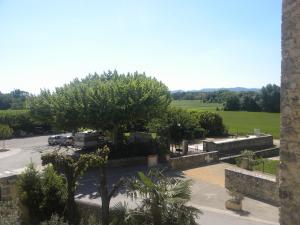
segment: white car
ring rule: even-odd
[[[48,144],[51,145],[60,145],[63,141],[64,137],[61,135],[53,135],[49,137],[48,140]]]
[[[71,136],[55,135],[48,137],[48,144],[51,145],[65,145],[63,146],[73,145],[73,137]]]

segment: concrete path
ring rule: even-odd
[[[225,208],[225,201],[229,199],[230,197],[227,191],[224,187],[225,175],[225,168],[231,168],[235,166],[225,163],[220,163],[218,164],[196,168],[194,169],[183,171],[183,173],[186,177],[190,178],[194,181],[194,185],[192,187],[192,196],[191,203],[198,204],[209,207],[221,210],[228,212],[232,212]],[[279,214],[278,207],[248,198],[244,198],[243,205],[244,212],[240,216],[245,218],[249,217],[253,217],[259,219],[275,223],[279,220]]]

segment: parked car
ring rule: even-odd
[[[64,136],[60,135],[53,135],[49,137],[48,140],[48,144],[51,145],[59,145],[63,142]]]
[[[51,145],[62,145],[64,146],[73,145],[74,141],[73,137],[71,136],[55,135],[48,137],[48,144]]]

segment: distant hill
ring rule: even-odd
[[[171,91],[171,93],[186,92],[213,92],[221,90],[223,90],[235,92],[251,92],[249,91],[254,92],[252,91],[257,92],[261,90],[258,88],[252,88],[238,87],[234,87],[232,88],[206,88],[198,90],[187,90],[185,91],[181,90],[177,90]]]
[[[225,90],[235,92],[247,92],[252,91],[257,92],[261,90],[258,88],[250,88],[238,87],[234,87],[232,88],[205,88],[200,90],[200,91],[205,92],[212,92],[220,90]]]

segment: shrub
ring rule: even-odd
[[[253,151],[249,150],[245,150],[241,152],[241,156],[238,158],[237,158],[236,162],[239,167],[249,170],[253,170],[253,167],[257,164],[259,163],[259,159],[256,159],[255,154]]]
[[[12,127],[11,129],[8,125],[2,124],[0,124],[0,139],[4,139],[9,138],[11,137],[13,132]]]
[[[34,167],[33,163],[30,163],[26,170],[22,173],[18,182],[18,188],[20,196],[20,201],[22,204],[28,211],[28,216],[24,215],[22,216],[31,224],[35,224],[40,221],[50,219],[51,215],[54,214],[63,215],[65,207],[66,199],[66,185],[64,180],[61,176],[57,174],[51,166],[46,167],[42,174]]]
[[[64,222],[63,218],[62,218],[55,214],[53,214],[50,219],[41,223],[41,225],[68,225],[68,223]]]
[[[25,206],[26,207],[28,211],[28,215],[23,215],[22,217],[27,219],[30,224],[35,224],[39,222],[38,218],[42,217],[41,216],[40,206],[43,198],[42,193],[41,175],[39,173],[36,168],[35,168],[33,163],[30,163],[26,169],[21,175],[17,184],[19,192],[20,200],[21,204]]]
[[[60,215],[63,215],[67,198],[66,183],[62,176],[58,175],[54,170],[52,165],[48,165],[45,169],[42,175],[42,181],[41,179],[43,200],[40,206],[42,213],[43,217],[47,219],[50,218],[53,213]]]
[[[223,123],[223,120],[221,116],[215,113],[211,112],[192,112],[192,114],[195,118],[199,126],[205,130],[206,135],[211,136],[219,136],[227,134],[227,132]]]

